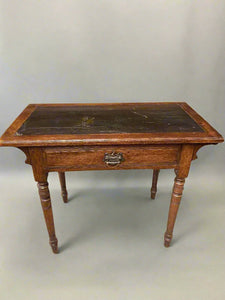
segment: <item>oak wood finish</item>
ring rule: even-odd
[[[49,172],[55,171],[59,173],[63,201],[68,202],[65,178],[65,171],[82,170],[109,170],[132,169],[153,169],[153,179],[151,191],[151,197],[155,199],[159,170],[173,168],[176,174],[169,211],[167,226],[164,238],[164,244],[167,248],[170,245],[177,213],[182,194],[184,183],[190,169],[191,161],[197,158],[197,152],[203,145],[215,144],[223,142],[223,137],[185,102],[152,103],[80,104],[31,104],[22,112],[1,137],[0,146],[15,146],[24,152],[26,156],[26,163],[32,166],[34,178],[37,183],[43,212],[49,236],[51,246],[54,253],[58,253],[58,243],[55,232],[52,208],[47,178]]]
[[[179,164],[179,168],[176,170],[176,174],[171,200],[169,211],[167,226],[167,229],[164,236],[164,243],[165,247],[169,247],[172,239],[174,226],[181,199],[185,181],[185,179],[188,175],[193,155],[194,147],[193,145],[183,145],[181,152]]]
[[[58,253],[58,241],[56,237],[55,232],[53,216],[51,202],[50,195],[47,182],[40,182],[38,183],[38,187],[41,203],[43,212],[47,228],[49,236],[49,242],[53,252],[56,253]]]
[[[66,187],[65,172],[58,172],[60,182],[61,188],[61,193],[64,203],[67,203],[68,201],[68,195]]]
[[[180,145],[153,145],[149,146],[145,145],[135,146],[116,146],[98,146],[68,147],[48,147],[43,149],[46,159],[46,167],[48,171],[83,170],[97,170],[120,169],[142,169],[151,168],[156,166],[160,166],[160,168],[172,168],[177,167],[177,163],[180,149]],[[105,153],[123,153],[124,160],[119,164],[114,166],[108,165],[104,162],[104,157]]]
[[[83,132],[79,134],[54,134],[30,135],[21,135],[18,131],[33,112],[39,107],[67,107],[71,108],[75,107],[86,106],[83,104],[30,104],[25,109],[5,132],[1,138],[0,145],[3,146],[30,147],[39,146],[64,146],[105,145],[131,145],[135,144],[139,145],[144,144],[174,144],[191,143],[214,144],[223,142],[223,137],[199,115],[185,102],[168,103],[164,102],[152,102],[150,103],[126,103],[102,104],[99,106],[104,107],[110,106],[112,110],[120,108],[125,110],[148,105],[152,107],[152,109],[160,109],[164,110],[165,105],[167,106],[176,104],[178,106],[198,124],[203,130],[203,132],[197,132],[193,131],[187,132],[174,128],[174,132],[165,132],[161,131],[151,132],[136,132],[135,127],[133,128],[134,132],[104,133],[89,134],[91,133],[84,134]],[[86,104],[94,110],[100,104]],[[161,122],[161,118],[157,121],[156,119],[154,126],[157,127]]]
[[[155,199],[156,194],[157,190],[158,175],[159,175],[160,170],[158,169],[154,169],[153,172],[152,182],[151,193],[151,199]]]

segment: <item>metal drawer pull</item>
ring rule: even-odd
[[[115,166],[119,164],[123,161],[124,161],[123,154],[121,153],[111,152],[113,153],[107,154],[109,153],[105,153],[104,156],[103,161],[109,166]]]

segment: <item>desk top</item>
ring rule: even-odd
[[[25,109],[6,131],[0,141],[0,146],[43,146],[50,145],[54,146],[69,145],[132,144],[187,143],[217,143],[223,141],[223,137],[201,117],[187,104],[183,102],[160,102],[154,103],[124,103],[102,104],[30,104]]]

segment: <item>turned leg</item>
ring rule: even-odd
[[[176,219],[177,214],[179,207],[179,206],[181,199],[184,186],[185,180],[184,178],[177,178],[176,176],[175,180],[172,194],[171,199],[168,218],[167,229],[164,236],[164,243],[165,247],[169,247],[172,239],[173,234],[173,230]]]
[[[193,154],[194,146],[191,144],[184,144],[181,149],[179,161],[179,163],[175,170],[176,175],[173,188],[170,205],[168,218],[167,227],[164,237],[164,245],[165,247],[169,247],[172,239],[174,226],[181,199],[185,181],[185,179],[188,175],[192,159],[193,159]]]
[[[67,203],[68,201],[68,196],[66,186],[65,173],[63,172],[58,172],[60,182],[61,188],[61,193],[64,203]]]
[[[152,184],[151,191],[151,198],[154,199],[155,199],[156,194],[157,190],[157,185],[158,177],[160,170],[158,170],[154,169],[153,172]]]
[[[40,198],[41,203],[44,216],[48,232],[49,236],[49,242],[53,252],[56,253],[58,253],[58,241],[56,237],[55,232],[53,216],[51,204],[50,193],[49,194],[48,183],[46,182],[38,182],[38,186]]]

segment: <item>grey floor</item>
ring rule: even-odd
[[[165,230],[169,203],[174,174],[170,171],[165,170],[161,172],[156,200],[149,200],[149,190],[151,178],[151,171],[140,171],[105,172],[103,177],[102,172],[75,172],[67,175],[70,200],[68,204],[64,204],[61,199],[59,186],[56,174],[50,174],[49,180],[54,211],[56,231],[61,253],[57,255],[52,254],[49,245],[36,187],[30,172],[18,173],[10,172],[0,177],[1,200],[0,205],[0,238],[1,242],[0,253],[0,299],[41,299],[45,300],[52,299],[92,299],[138,300],[145,299],[180,299],[219,299],[225,299],[225,287],[224,283],[225,273],[225,217],[224,188],[221,178],[212,177],[200,178],[193,171],[187,182],[174,233],[174,238],[171,247],[167,249],[163,247],[163,234]]]

